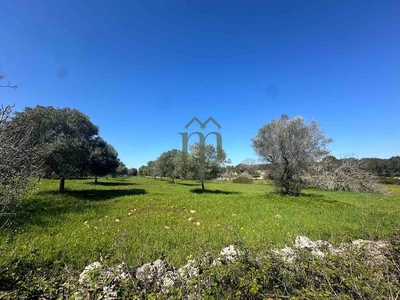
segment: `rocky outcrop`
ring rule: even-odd
[[[95,262],[85,267],[83,272],[79,275],[78,284],[79,284],[78,291],[74,296],[74,299],[87,299],[88,294],[96,293],[102,296],[98,299],[110,300],[117,299],[117,292],[114,287],[118,286],[123,281],[132,279],[133,277],[126,264],[122,263],[113,268],[103,266],[100,262]]]
[[[147,287],[156,286],[160,288],[162,292],[167,292],[169,287],[173,287],[174,283],[179,276],[174,267],[168,265],[165,259],[159,259],[151,263],[148,263],[136,269],[135,276],[138,281],[144,286]]]
[[[275,253],[280,254],[285,261],[289,263],[293,262],[296,256],[296,250],[308,250],[317,258],[324,258],[327,254],[334,255],[340,255],[350,250],[357,251],[359,250],[364,252],[369,263],[381,263],[385,258],[384,254],[389,244],[383,241],[356,240],[350,243],[342,243],[339,247],[335,248],[328,242],[321,240],[313,241],[307,237],[303,236],[297,236],[293,248],[286,246],[282,249],[277,250],[273,250]]]

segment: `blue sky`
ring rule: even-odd
[[[88,115],[93,123],[100,127],[100,135],[116,148],[122,161],[129,167],[139,167],[163,152],[182,145],[180,132],[202,131],[196,123],[186,130],[185,125],[196,115],[202,122],[211,116],[222,126],[220,130],[210,123],[203,132],[219,131],[223,138],[223,147],[235,165],[247,158],[256,158],[250,144],[260,127],[285,113],[291,117],[302,116],[309,122],[312,118],[320,123],[326,135],[334,139],[329,148],[334,156],[350,155],[386,158],[400,154],[400,5],[398,1],[207,1],[62,1],[14,0],[3,1],[0,7],[0,65],[10,81],[19,85],[17,90],[1,89],[0,104],[16,104],[17,111],[38,105],[76,108]]]

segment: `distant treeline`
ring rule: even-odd
[[[388,159],[372,158],[366,158],[360,159],[360,164],[361,168],[365,171],[381,177],[400,177],[400,156],[395,156]]]

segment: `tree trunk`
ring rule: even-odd
[[[205,189],[203,180],[201,183],[202,187],[203,192]]]
[[[60,178],[59,192],[62,193],[64,192],[65,188],[65,178],[63,177]]]
[[[95,183],[99,182],[97,180],[97,175],[95,175]]]

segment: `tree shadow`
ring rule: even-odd
[[[311,202],[315,204],[323,204],[334,205],[336,206],[345,208],[349,207],[353,207],[356,205],[349,203],[334,199],[327,199],[325,195],[318,194],[312,193],[301,193],[301,197],[303,201],[307,201]]]
[[[138,183],[124,182],[96,182],[98,183],[92,182],[88,182],[85,184],[96,186],[125,186],[138,185]]]
[[[113,190],[91,189],[89,190],[65,190],[64,194],[74,197],[78,199],[90,201],[103,201],[118,197],[129,196],[141,195],[146,194],[146,190],[142,189],[129,189]]]
[[[283,196],[281,197],[299,198],[303,197],[316,198],[325,198],[325,195],[321,194],[313,193],[306,193],[302,192],[298,195],[290,195],[286,194],[283,192],[279,190],[275,190],[267,192],[267,194],[274,195]]]
[[[278,191],[272,191],[266,194],[281,196],[284,199],[290,199],[297,205],[309,205],[309,203],[312,203],[316,205],[324,204],[333,205],[341,207],[352,207],[355,205],[344,202],[343,202],[339,200],[332,199],[328,199],[327,200],[326,195],[314,193],[307,193],[303,192],[299,194],[301,195],[295,196],[285,195]]]
[[[281,197],[296,198],[308,197],[311,198],[325,198],[325,195],[321,194],[313,193],[309,193],[301,192],[300,194],[296,195],[292,195],[286,194],[282,191],[278,190],[275,190],[267,192],[267,194],[274,195],[283,196]]]
[[[300,193],[300,197],[318,198],[325,198],[325,195],[313,193],[302,193],[304,192]]]
[[[187,183],[175,182],[175,184],[177,184],[187,186],[200,186],[200,183]]]
[[[49,191],[37,192],[32,200],[24,202],[20,207],[17,218],[15,218],[15,223],[19,226],[31,225],[35,226],[47,226],[52,223],[51,219],[55,216],[61,219],[63,215],[71,213],[75,214],[83,214],[89,211],[101,214],[106,214],[108,210],[108,205],[98,205],[97,203],[119,197],[126,196],[132,196],[146,194],[145,189],[106,190],[94,189],[88,190],[67,190],[63,193],[59,193],[58,191]]]
[[[196,188],[198,189],[191,189],[190,192],[198,194],[227,194],[225,195],[234,194],[240,194],[241,192],[222,191],[220,190],[203,190],[200,188]]]

